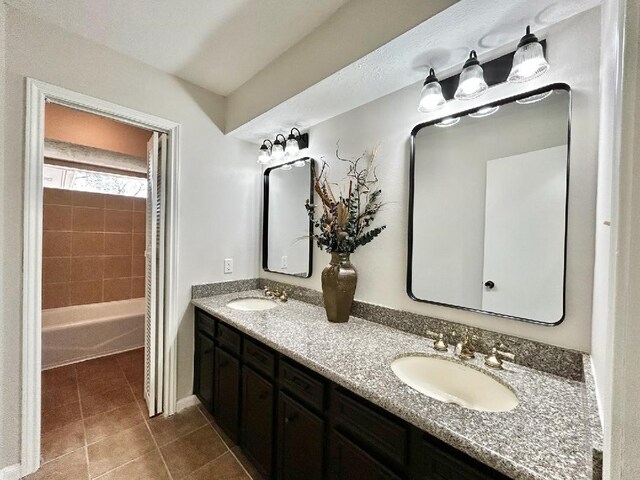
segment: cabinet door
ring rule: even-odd
[[[243,433],[243,445],[245,452],[264,476],[270,477],[272,469],[273,441],[274,399],[274,388],[271,382],[266,380],[245,365],[242,372],[243,384],[242,395],[243,413],[242,417]]]
[[[359,478],[373,480],[399,480],[399,477],[394,474],[382,465],[367,453],[345,437],[334,431],[331,438],[330,471],[332,480],[349,480]]]
[[[240,395],[240,361],[216,346],[215,353],[215,393],[214,397],[216,422],[225,432],[233,442],[237,443],[239,436],[239,417]]]
[[[324,421],[293,400],[281,393],[279,398],[278,425],[279,438],[277,447],[279,478],[283,480],[319,480],[323,479],[324,457]]]
[[[213,413],[214,395],[214,341],[209,336],[198,330],[195,337],[195,358],[194,393],[200,400],[210,413]]]

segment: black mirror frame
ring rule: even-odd
[[[408,216],[408,239],[407,262],[406,290],[409,297],[414,301],[479,313],[551,327],[559,325],[565,319],[566,311],[567,252],[569,191],[570,175],[572,95],[570,85],[563,83],[554,83],[527,92],[492,102],[453,114],[416,125],[411,131],[410,144],[409,193]],[[569,109],[567,131],[566,189],[565,206],[564,253],[562,302],[562,317],[554,323],[550,323],[478,309],[417,298],[413,293],[412,284],[413,238],[414,216],[415,176],[415,136],[422,129],[436,124],[445,118],[453,117],[458,119],[485,107],[499,106],[515,102],[514,101],[551,90],[566,90],[569,95]]]
[[[310,157],[304,157],[279,165],[267,168],[263,174],[263,214],[262,237],[262,267],[264,271],[273,273],[301,278],[309,278],[312,276],[313,258],[313,222],[310,217],[309,221],[308,258],[308,267],[307,274],[304,276],[270,270],[268,267],[268,253],[269,199],[269,175],[273,170],[281,168],[286,165],[291,165],[300,160],[304,160],[309,162],[310,169],[309,170],[310,174],[309,181],[310,187],[309,198],[309,202],[313,204],[314,194],[313,182],[315,165],[314,160]]]

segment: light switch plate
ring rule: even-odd
[[[233,273],[233,260],[232,258],[228,258],[224,260],[224,274],[229,274]]]
[[[288,263],[287,256],[282,256],[281,259],[281,269],[287,269],[288,265]]]

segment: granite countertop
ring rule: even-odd
[[[491,370],[484,366],[482,355],[465,363],[485,372],[510,386],[516,393],[520,402],[516,408],[508,412],[482,412],[438,401],[416,391],[398,379],[389,366],[395,358],[414,353],[455,359],[452,353],[440,353],[431,348],[431,340],[355,317],[342,325],[327,322],[324,308],[293,300],[266,311],[238,311],[225,306],[230,300],[243,297],[264,297],[261,291],[253,290],[191,300],[193,304],[287,356],[497,470],[515,479],[566,479],[575,480],[591,478],[591,440],[588,398],[585,384],[506,362],[504,370]]]

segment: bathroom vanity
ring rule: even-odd
[[[230,302],[243,298],[260,298],[262,291],[252,290],[195,299],[195,367],[194,392],[231,440],[237,443],[266,478],[347,479],[363,478],[396,479],[587,479],[590,475],[589,437],[584,384],[509,363],[501,371],[486,368],[480,355],[464,364],[484,373],[513,390],[519,403],[509,411],[481,411],[433,399],[402,382],[392,371],[392,361],[412,354],[460,363],[451,352],[435,352],[432,340],[354,317],[346,324],[329,324],[322,308],[296,300],[276,304],[271,309],[247,311],[229,307]]]

